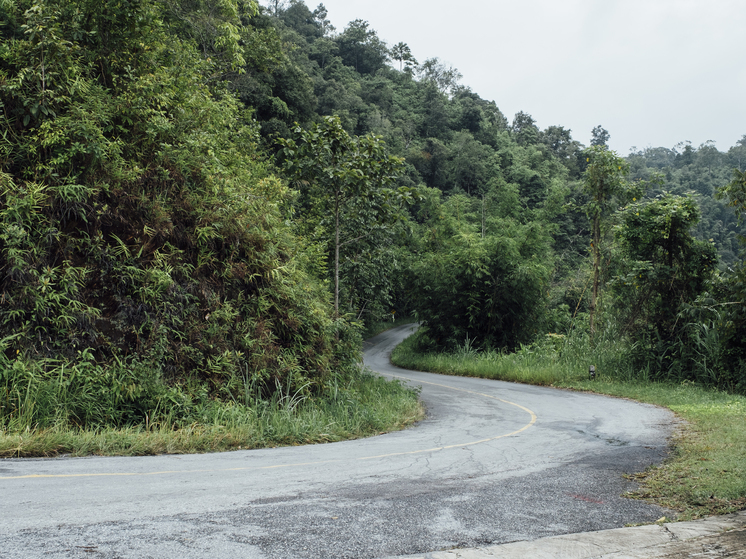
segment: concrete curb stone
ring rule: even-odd
[[[549,537],[531,541],[522,541],[479,548],[441,551],[418,555],[391,557],[386,559],[615,559],[669,559],[723,557],[734,559],[746,559],[746,510],[729,515],[717,516],[695,521],[649,525]]]

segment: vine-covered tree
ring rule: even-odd
[[[655,363],[655,374],[667,375],[672,367],[681,367],[683,359],[676,359],[686,353],[692,344],[688,337],[688,321],[680,316],[683,309],[693,304],[698,296],[705,290],[717,263],[717,251],[711,242],[697,240],[690,234],[700,215],[694,198],[663,194],[652,200],[639,201],[622,210],[622,223],[616,232],[625,258],[622,264],[625,273],[615,281],[615,291],[624,304],[621,310],[627,330],[638,345],[637,357],[646,363]]]

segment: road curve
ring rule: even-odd
[[[179,558],[216,557],[271,559],[296,558],[374,558],[529,539],[560,534],[617,527],[658,519],[665,510],[619,496],[632,487],[621,474],[639,471],[664,457],[674,417],[667,410],[620,399],[478,379],[434,375],[396,369],[387,360],[392,348],[412,330],[405,326],[387,332],[366,343],[365,363],[376,371],[420,387],[429,417],[413,428],[368,439],[322,445],[200,455],[0,461],[0,558],[33,557]]]

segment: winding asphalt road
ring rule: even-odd
[[[388,353],[412,328],[403,326],[380,335],[366,345],[365,362],[374,370],[421,387],[429,417],[411,429],[368,439],[323,445],[200,455],[0,461],[0,558],[66,557],[140,558],[375,558],[538,538],[545,536],[608,528],[655,520],[667,511],[619,496],[633,487],[621,474],[640,471],[664,458],[674,419],[667,410],[619,399],[485,380],[404,371],[389,365]]]

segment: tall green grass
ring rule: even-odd
[[[402,367],[446,374],[473,376],[542,385],[556,385],[561,382],[575,382],[588,378],[590,365],[594,366],[598,374],[625,380],[636,378],[646,378],[650,377],[648,369],[634,370],[625,360],[629,351],[627,343],[610,327],[599,333],[593,343],[587,335],[580,334],[567,337],[559,334],[548,334],[532,345],[522,346],[513,353],[494,350],[479,350],[473,340],[466,339],[461,347],[451,353],[425,350],[426,334],[419,331],[402,342],[392,353],[392,362]]]
[[[476,350],[469,339],[454,353],[424,351],[419,332],[407,339],[392,352],[392,360],[397,366],[436,373],[470,376],[595,392],[668,407],[683,420],[673,440],[670,459],[661,465],[634,476],[640,483],[639,489],[628,496],[647,500],[677,511],[680,520],[746,509],[746,397],[686,380],[662,380],[650,366],[636,370],[628,359],[631,349],[625,339],[609,328],[600,333],[593,343],[582,332],[568,337],[550,334],[532,346],[525,346],[513,353]],[[592,381],[589,377],[589,365],[595,365],[597,376]]]
[[[27,393],[28,407],[21,410],[20,415],[0,425],[0,457],[53,456],[63,454],[78,456],[93,454],[108,455],[137,455],[223,451],[228,450],[330,442],[372,435],[402,428],[422,418],[423,410],[418,401],[417,393],[397,382],[392,382],[365,371],[360,371],[341,383],[334,383],[322,394],[312,398],[298,391],[279,390],[269,399],[263,399],[259,390],[248,383],[243,398],[228,402],[212,399],[194,403],[188,413],[165,404],[146,417],[145,421],[117,427],[77,427],[61,415],[56,421],[42,425],[28,422],[38,407],[46,403],[39,393]]]

